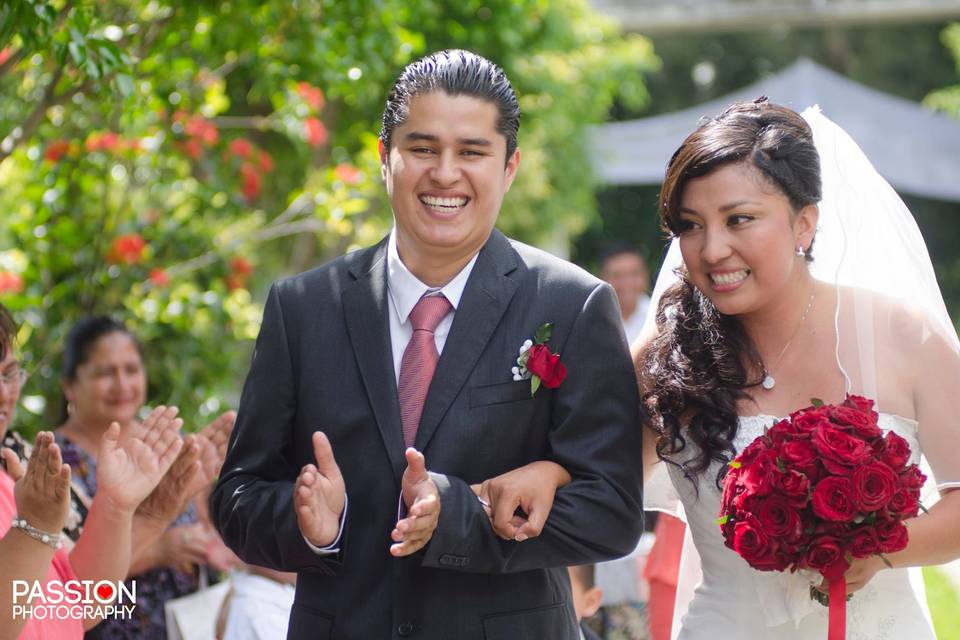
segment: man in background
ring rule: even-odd
[[[639,335],[645,321],[650,302],[649,290],[650,286],[650,274],[645,259],[637,248],[627,242],[617,242],[608,246],[601,255],[600,266],[600,278],[613,286],[621,308],[621,317],[628,343],[632,343]]]

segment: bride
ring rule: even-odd
[[[960,557],[960,408],[960,346],[942,300],[923,241],[908,210],[843,131],[813,109],[803,116],[762,99],[729,107],[721,116],[704,121],[678,148],[668,165],[658,205],[662,223],[674,239],[655,292],[656,317],[633,348],[647,420],[644,430],[645,507],[671,511],[686,519],[703,570],[678,632],[681,640],[764,638],[803,639],[827,638],[828,609],[811,600],[810,587],[825,588],[816,574],[759,572],[724,545],[718,524],[720,485],[729,461],[777,419],[811,403],[812,397],[836,404],[849,392],[876,400],[882,429],[894,431],[910,443],[915,463],[923,453],[941,494],[928,513],[908,521],[909,543],[905,550],[882,557],[855,559],[846,574],[848,638],[934,638],[919,581],[907,568],[943,563]],[[512,472],[477,487],[483,499],[506,500],[502,486],[530,495],[543,491],[538,474]],[[518,522],[493,522],[501,536],[512,537]]]

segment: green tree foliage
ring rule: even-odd
[[[0,224],[0,298],[22,320],[21,349],[30,375],[19,424],[28,431],[53,425],[59,417],[59,353],[66,330],[84,313],[112,313],[126,320],[147,346],[152,401],[179,404],[187,416],[206,416],[235,401],[259,324],[263,287],[278,276],[306,269],[352,248],[376,241],[390,226],[390,213],[379,182],[376,134],[386,92],[402,65],[430,51],[447,47],[469,48],[500,62],[514,81],[523,107],[521,176],[507,199],[501,227],[533,243],[584,227],[594,214],[591,176],[583,154],[586,127],[603,120],[614,100],[638,109],[647,98],[641,74],[657,66],[648,40],[620,36],[581,0],[338,0],[191,2],[164,0],[23,0],[0,3]]]
[[[934,109],[945,112],[956,118],[960,118],[960,83],[934,91],[927,95],[924,101],[926,105]],[[950,51],[955,63],[956,74],[960,75],[960,23],[952,23],[942,30],[941,38],[943,45]]]
[[[915,215],[927,241],[934,264],[936,274],[952,317],[956,322],[960,321],[960,255],[958,251],[960,236],[960,208],[957,204],[931,201],[912,201],[908,198],[907,203]],[[928,93],[923,101],[925,105],[955,118],[960,118],[960,84],[954,84]],[[954,82],[960,75],[960,23],[953,23],[946,26],[941,33],[941,41],[952,57],[954,64]]]

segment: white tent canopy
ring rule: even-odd
[[[687,110],[642,119],[607,124],[594,129],[591,154],[594,168],[601,181],[610,184],[660,184],[670,156],[703,116],[717,115],[732,102],[753,99],[765,94],[771,101],[799,110],[818,103],[823,113],[844,128],[859,144],[881,174],[897,189],[904,192],[941,200],[960,201],[960,121],[932,112],[913,102],[886,94],[856,83],[807,59],[801,59],[779,73],[728,95]]]

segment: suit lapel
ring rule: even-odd
[[[389,302],[386,280],[386,253],[387,243],[386,239],[379,244],[360,254],[349,269],[355,280],[344,289],[343,300],[346,327],[355,353],[362,378],[375,415],[378,428],[395,473],[395,478],[400,478],[406,466],[395,374],[389,330],[388,308]]]
[[[442,419],[459,393],[467,378],[476,365],[486,346],[518,287],[518,281],[510,276],[519,264],[519,258],[507,239],[499,231],[495,230],[479,254],[466,286],[428,392],[415,443],[417,450],[424,451]]]

